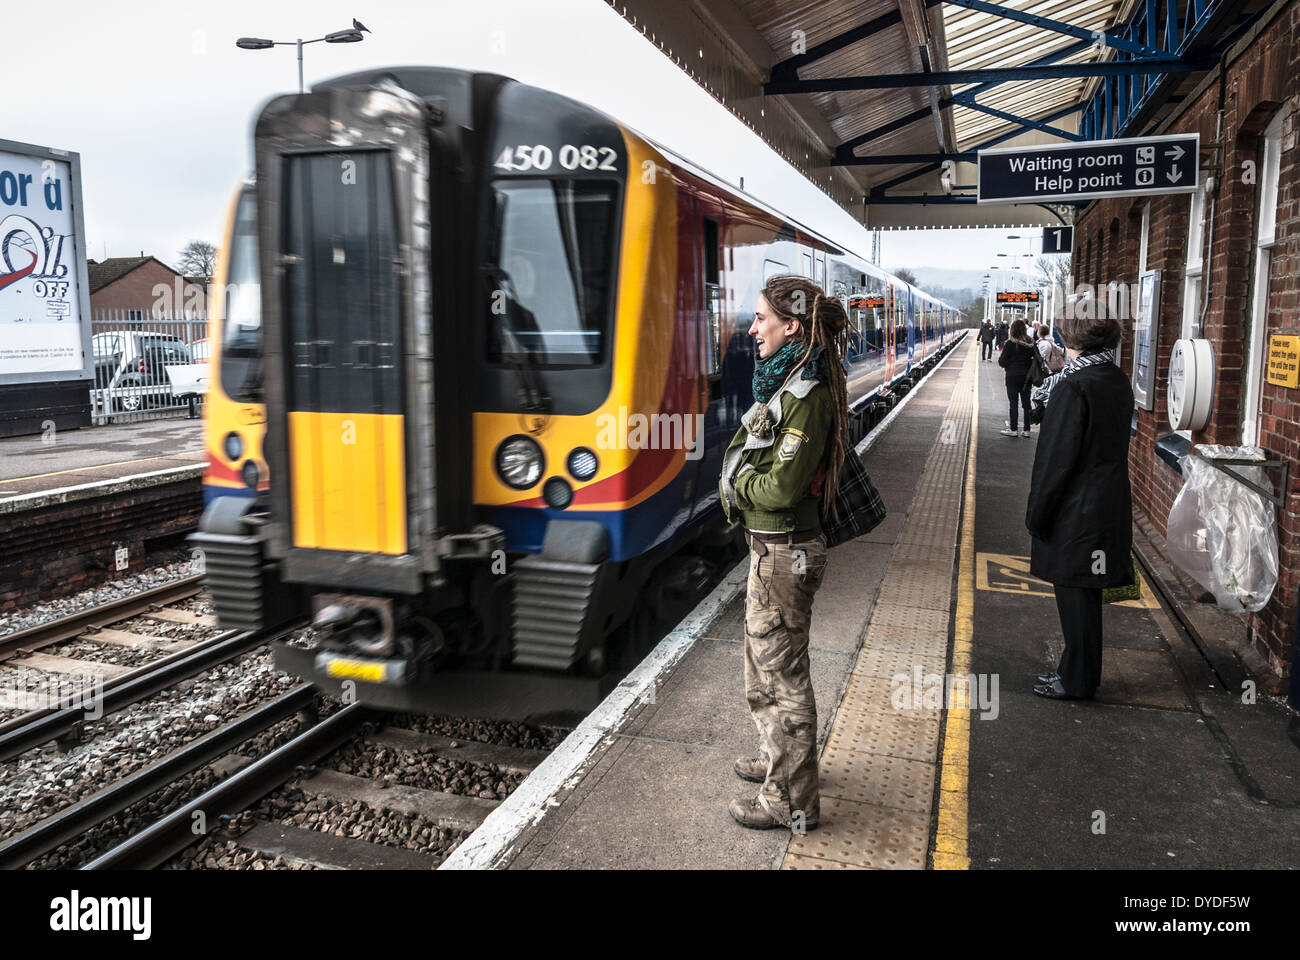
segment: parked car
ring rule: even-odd
[[[141,331],[121,331],[95,334],[92,339],[97,389],[105,390],[114,409],[128,412],[138,410],[150,403],[167,403],[175,396],[165,367],[172,365],[191,365],[193,361],[189,346],[179,337]]]

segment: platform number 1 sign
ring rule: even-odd
[[[1073,231],[1073,226],[1051,226],[1043,228],[1042,247],[1043,255],[1054,254],[1068,254],[1072,251]]]

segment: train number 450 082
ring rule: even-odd
[[[599,147],[589,144],[577,145],[565,143],[558,149],[558,162],[563,169],[572,170],[579,169],[590,170],[617,171],[615,164],[617,153],[612,147]],[[494,164],[495,168],[515,171],[536,170],[549,170],[555,161],[557,152],[544,144],[507,147],[502,150]]]

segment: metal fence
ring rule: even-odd
[[[200,416],[207,391],[209,360],[206,319],[158,317],[148,309],[95,310],[92,320],[92,346],[95,376],[91,394],[92,419],[95,424],[184,416]]]

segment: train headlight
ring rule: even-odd
[[[567,459],[567,467],[570,474],[579,481],[587,481],[596,475],[599,467],[598,459],[593,451],[584,447],[578,447],[570,452]]]
[[[527,489],[536,485],[544,470],[545,460],[541,448],[530,438],[520,434],[506,439],[498,448],[496,455],[496,469],[503,482],[515,489]]]
[[[246,486],[251,489],[256,489],[260,480],[260,470],[256,461],[250,459],[245,462],[241,471],[242,478]]]
[[[551,507],[555,509],[565,509],[570,505],[573,499],[573,491],[570,485],[563,479],[559,477],[553,477],[547,480],[543,488],[543,500]]]
[[[223,443],[223,451],[227,459],[231,461],[238,461],[244,452],[244,445],[242,437],[236,432],[232,431],[225,436]]]

